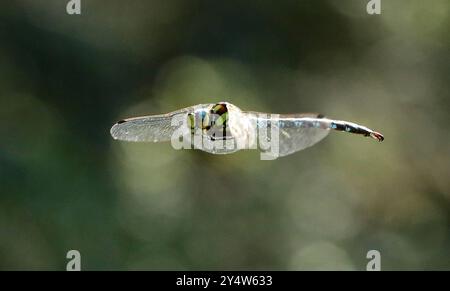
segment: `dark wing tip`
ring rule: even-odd
[[[110,132],[111,136],[116,140],[120,138],[118,136],[120,131],[120,127],[119,125],[124,123],[128,121],[124,119],[125,120],[120,120],[118,121],[111,127]]]

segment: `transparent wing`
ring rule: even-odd
[[[119,121],[112,127],[110,132],[113,138],[118,140],[140,142],[160,142],[169,141],[177,127],[172,126],[172,119],[176,116],[190,112],[194,109],[190,107],[166,114],[145,116],[126,119]]]
[[[257,120],[258,127],[273,127],[278,129],[278,144],[279,142],[278,156],[285,156],[312,146],[324,138],[329,134],[329,120],[323,117],[322,115],[314,113],[296,114],[268,115],[267,113],[249,112],[250,118],[256,118]]]

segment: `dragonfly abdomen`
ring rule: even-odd
[[[384,136],[382,134],[372,130],[366,127],[353,123],[345,121],[336,120],[332,120],[330,123],[330,128],[339,131],[362,135],[367,137],[371,137],[381,142],[382,141],[384,140]]]

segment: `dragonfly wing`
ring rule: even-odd
[[[279,155],[282,156],[288,155],[293,153],[304,149],[314,145],[323,139],[329,134],[329,130],[327,129],[312,127],[298,127],[292,124],[292,126],[280,128],[279,143]],[[287,124],[292,122],[288,121]]]
[[[263,113],[250,113],[252,116],[256,114],[256,118],[258,121],[258,128],[267,124],[269,124],[273,127],[278,130],[278,156],[285,156],[312,146],[326,137],[329,133],[329,120],[324,118],[322,115],[314,113],[298,114],[292,114],[270,115]],[[272,152],[272,149],[267,150]]]
[[[111,128],[111,134],[114,139],[126,141],[143,142],[159,142],[170,141],[175,131],[179,125],[172,125],[172,120],[176,117],[181,120],[186,113],[193,111],[189,108],[183,109],[166,114],[145,116],[133,118],[125,119],[118,122]]]

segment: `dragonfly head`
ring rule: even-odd
[[[229,127],[229,115],[228,108],[226,103],[218,103],[207,107],[198,109],[193,112],[188,114],[187,119],[187,123],[190,130],[192,134],[196,134],[199,130],[202,135],[206,135],[212,139],[217,140],[226,139],[230,136],[228,131]]]

